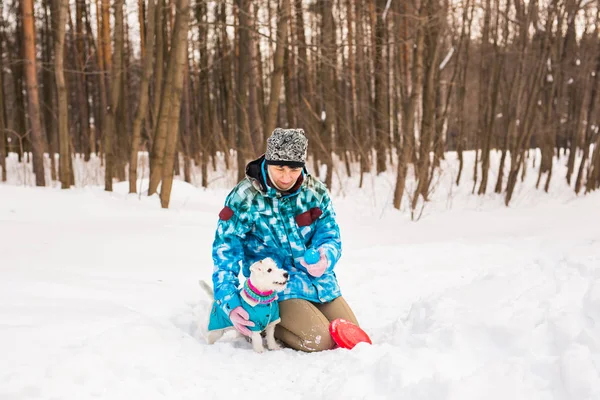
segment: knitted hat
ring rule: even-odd
[[[307,155],[307,148],[308,140],[305,135],[303,129],[288,129],[276,128],[267,141],[267,147],[265,155],[265,160],[266,164],[275,165],[284,165],[295,168],[303,167],[305,163]]]

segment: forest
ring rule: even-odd
[[[21,163],[31,163],[37,187],[58,182],[64,190],[74,186],[73,159],[101,158],[106,190],[111,191],[114,182],[129,181],[130,193],[136,193],[140,152],[150,155],[149,195],[159,194],[162,207],[168,207],[174,178],[190,181],[190,169],[200,167],[203,187],[209,186],[208,173],[219,156],[242,179],[246,162],[263,154],[266,139],[275,127],[303,127],[308,137],[312,171],[326,168],[325,183],[330,187],[336,158],[340,173],[351,174],[351,165],[358,164],[361,175],[392,170],[396,179],[392,205],[398,209],[407,198],[411,209],[428,200],[442,159],[456,156],[461,168],[473,168],[472,194],[501,193],[507,206],[524,173],[537,174],[537,188],[548,191],[552,180],[566,180],[576,193],[585,194],[600,188],[599,78],[600,72],[600,0],[225,0],[2,0],[0,6],[0,180],[7,181],[6,159],[16,153]],[[494,182],[489,177],[491,152],[502,154]],[[553,162],[558,159],[567,166],[567,176],[553,176]],[[531,154],[539,154],[534,171],[525,169]],[[464,152],[476,152],[474,165],[463,163]]]

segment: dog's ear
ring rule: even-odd
[[[250,271],[253,272],[262,272],[262,259],[260,262],[256,262],[250,267]]]

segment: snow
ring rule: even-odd
[[[288,399],[421,399],[426,400],[599,399],[600,391],[600,192],[577,197],[563,180],[566,158],[556,161],[549,194],[534,189],[537,174],[530,168],[524,183],[520,183],[510,207],[504,207],[502,195],[471,196],[472,153],[468,152],[461,186],[452,186],[457,171],[456,154],[448,153],[431,202],[423,207],[421,221],[412,222],[405,207],[400,212],[391,207],[394,174],[367,175],[364,189],[357,188],[359,176],[346,177],[340,164],[331,190],[344,240],[344,254],[336,269],[344,295],[375,344],[311,354],[286,349],[256,355],[249,344],[230,335],[213,345],[207,345],[201,331],[210,303],[198,285],[198,279],[209,280],[212,272],[211,245],[218,213],[235,174],[212,170],[212,188],[203,189],[175,180],[171,208],[163,210],[157,197],[127,195],[128,183],[117,183],[112,194],[90,184],[69,190],[23,186],[19,177],[10,185],[0,183],[0,399],[213,399],[282,397]],[[490,181],[494,183],[499,154],[493,153]],[[10,158],[9,177],[24,169]],[[104,179],[91,170],[87,179]]]

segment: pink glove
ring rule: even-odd
[[[247,311],[242,308],[244,307],[239,306],[230,311],[229,317],[235,329],[245,336],[251,336],[251,331],[246,326],[254,326],[255,324],[249,320],[249,315]]]
[[[315,277],[319,277],[323,275],[329,265],[329,261],[327,257],[323,248],[319,248],[320,258],[318,262],[314,264],[307,264],[303,257],[300,261],[300,264],[305,268],[309,274]]]

